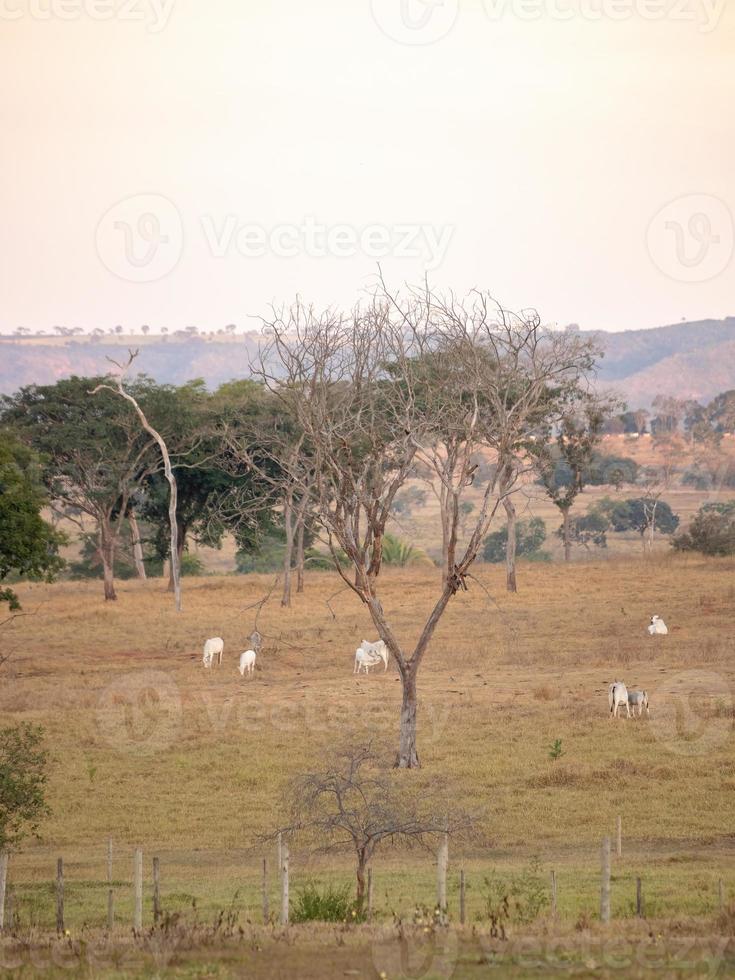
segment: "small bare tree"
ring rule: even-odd
[[[508,316],[483,294],[473,294],[465,304],[438,298],[427,289],[402,298],[382,289],[369,304],[346,315],[332,309],[319,314],[299,301],[264,321],[265,340],[257,373],[310,448],[313,511],[342,578],[367,607],[374,624],[396,662],[403,687],[397,766],[417,768],[417,674],[436,627],[453,595],[467,589],[467,578],[495,513],[507,495],[516,491],[521,467],[511,467],[512,479],[500,486],[497,467],[480,494],[479,502],[460,545],[460,499],[474,475],[473,452],[483,445],[501,461],[520,452],[542,418],[559,413],[559,404],[574,397],[582,375],[592,364],[592,349],[577,337],[546,334],[534,318]],[[378,586],[386,527],[397,494],[420,465],[433,467],[445,489],[443,583],[411,653],[404,650],[382,607]],[[451,439],[457,450],[453,462],[445,467],[438,444]],[[352,568],[342,567],[342,552]]]
[[[467,833],[474,827],[474,818],[449,804],[451,793],[432,779],[432,786],[422,786],[419,792],[410,793],[404,784],[397,784],[395,776],[381,768],[381,760],[372,743],[337,750],[320,770],[295,777],[287,787],[285,803],[288,823],[279,832],[286,834],[301,834],[316,842],[315,850],[325,852],[347,849],[353,851],[356,859],[356,903],[358,914],[362,912],[366,895],[367,869],[378,848],[383,845],[399,843],[428,845],[443,834]]]

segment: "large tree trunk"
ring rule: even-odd
[[[403,691],[400,721],[399,750],[396,764],[397,768],[418,768],[420,764],[417,749],[417,705],[416,672],[412,666],[401,678]]]
[[[515,559],[516,561],[516,533],[517,527],[516,510],[513,502],[509,495],[503,499],[503,503],[507,517],[506,569],[506,583],[507,591],[515,593],[517,589]]]
[[[360,852],[358,852],[358,862],[356,870],[357,887],[356,890],[356,903],[358,916],[362,913],[364,908],[366,893],[366,857]]]
[[[114,572],[115,538],[110,528],[100,528],[99,537],[98,553],[101,561],[103,570],[104,592],[105,601],[115,601],[117,598],[114,581]]]
[[[293,516],[293,506],[291,497],[288,494],[284,502],[284,519],[286,539],[283,564],[284,584],[281,602],[281,607],[290,607],[291,603],[291,574],[293,561],[294,539]]]
[[[296,592],[299,594],[304,592],[304,574],[305,552],[304,546],[305,530],[305,515],[302,513],[299,519],[296,540]]]
[[[185,549],[187,529],[180,524],[177,527],[177,545],[176,549],[177,563],[176,568],[180,570],[182,557]],[[177,584],[174,572],[174,563],[169,560],[169,578],[167,592],[176,593]]]
[[[564,560],[568,563],[571,559],[571,547],[570,532],[569,509],[565,508],[563,511],[563,533],[562,533],[564,549]]]
[[[133,557],[138,577],[143,580],[147,578],[143,555],[143,551],[139,526],[133,509],[131,508],[128,513],[128,518],[131,534],[131,541]]]

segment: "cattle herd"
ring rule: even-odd
[[[641,717],[644,711],[649,715],[649,699],[646,691],[629,691],[623,681],[616,680],[609,685],[608,696],[611,717],[618,717],[620,709],[624,708],[628,717]],[[372,642],[363,639],[360,645],[355,652],[353,674],[369,673],[369,669],[382,663],[387,672],[389,652],[383,639]],[[255,649],[247,649],[240,655],[238,668],[241,676],[253,676],[257,657],[262,638],[257,631],[251,634],[250,640]],[[203,651],[203,664],[205,668],[211,668],[216,660],[218,666],[222,664],[224,651],[224,640],[220,637],[214,637],[206,640]],[[648,635],[668,635],[668,629],[662,618],[657,615],[653,615],[647,628]]]

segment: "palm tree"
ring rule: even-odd
[[[385,534],[383,541],[382,559],[384,564],[402,567],[419,564],[434,564],[425,551],[391,534]]]

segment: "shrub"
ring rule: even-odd
[[[506,923],[527,924],[535,921],[549,902],[546,879],[541,874],[541,867],[538,859],[534,859],[529,867],[517,873],[502,875],[494,870],[484,880],[483,896],[486,914],[495,927],[503,928]]]
[[[705,555],[724,556],[735,554],[735,500],[724,503],[705,503],[691,522],[688,531],[680,534],[672,541],[675,548],[682,551],[697,551]]]
[[[180,572],[182,576],[200,576],[205,574],[205,567],[203,561],[196,555],[185,551],[182,555],[180,565]]]
[[[354,905],[350,897],[350,889],[348,885],[340,886],[326,885],[321,891],[315,882],[308,882],[297,892],[295,904],[291,911],[292,922],[324,921],[331,922],[342,922],[356,918]]]

